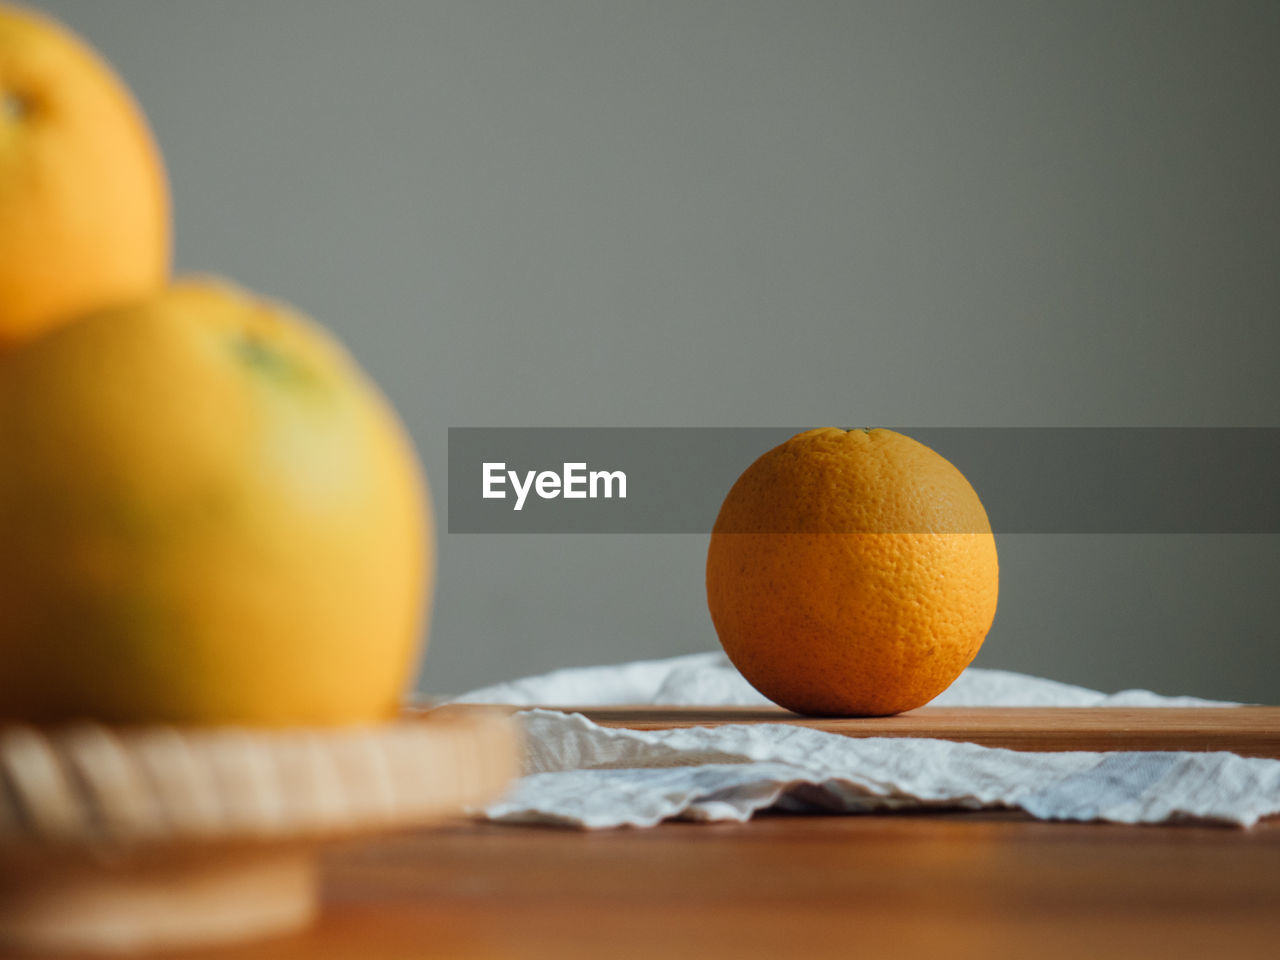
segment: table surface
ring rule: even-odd
[[[808,816],[764,815],[747,824],[667,824],[654,829],[593,832],[463,822],[332,850],[324,860],[324,916],[309,933],[245,946],[180,954],[183,960],[407,960],[494,958],[851,957],[1275,957],[1280,939],[1280,819],[1247,830],[1199,826],[1138,827],[1034,822],[1014,814],[954,813],[929,815]]]
[[[413,960],[632,958],[871,957],[1267,957],[1280,956],[1280,816],[1253,828],[1042,823],[1016,813],[952,813],[843,816],[765,814],[746,824],[668,823],[653,829],[592,832],[456,821],[440,829],[411,832],[330,849],[322,873],[324,908],[317,926],[303,934],[244,946],[169,955],[164,960]],[[594,708],[597,721],[613,725],[652,728],[705,723],[778,721],[806,723],[851,736],[934,735],[1022,749],[1124,747],[1131,749],[1225,749],[1275,757],[1280,714],[1275,708],[1178,711],[990,711],[926,709],[899,717],[864,720],[817,720],[738,710]]]

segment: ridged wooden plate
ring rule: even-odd
[[[234,941],[302,927],[317,911],[316,854],[320,843],[376,831],[431,824],[496,797],[518,773],[518,735],[509,719],[494,711],[414,718],[368,728],[309,730],[110,728],[88,724],[49,732],[25,726],[0,726],[0,943],[25,949],[123,951]]]

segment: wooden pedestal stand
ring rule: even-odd
[[[292,930],[307,924],[317,911],[316,853],[323,842],[442,820],[495,797],[518,772],[517,734],[508,719],[495,713],[469,711],[356,729],[279,730],[74,727],[50,732],[20,726],[0,727],[0,945],[30,950],[114,952],[229,942]]]

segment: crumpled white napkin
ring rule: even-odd
[[[604,728],[577,714],[533,708],[517,713],[527,740],[526,773],[506,796],[481,812],[491,820],[565,825],[586,829],[652,825],[667,819],[744,821],[760,809],[852,813],[893,810],[1019,808],[1041,819],[1100,820],[1128,823],[1207,821],[1249,826],[1264,816],[1280,813],[1280,761],[1194,752],[1027,753],[931,739],[852,738],[787,724],[743,724],[646,732]],[[458,702],[592,706],[648,703],[667,705],[758,705],[767,703],[717,652],[613,666],[570,669],[473,691]],[[1008,672],[970,668],[933,704],[997,706],[1231,706],[1223,702],[1134,691],[1111,694]]]

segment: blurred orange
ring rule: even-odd
[[[34,13],[0,3],[0,349],[84,313],[143,297],[161,286],[169,271],[171,234],[169,197],[163,164],[145,120],[123,83],[91,48],[56,22]]]
[[[84,717],[117,722],[328,724],[375,722],[395,713],[412,669],[435,570],[430,505],[413,446],[387,402],[336,341],[293,311],[214,281],[187,281],[135,305],[88,316],[0,357],[0,718],[53,721]]]

